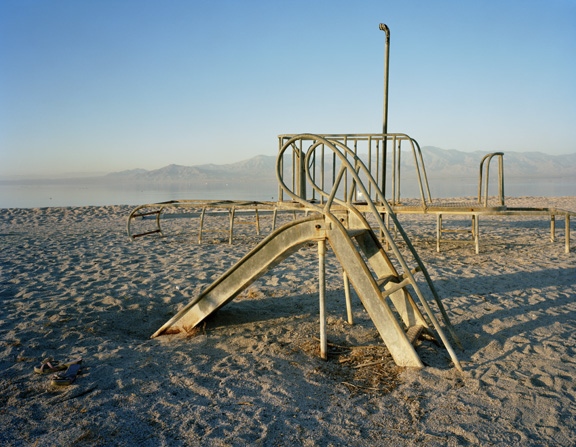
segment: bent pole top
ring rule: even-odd
[[[386,24],[380,23],[379,25],[379,29],[385,32],[386,37],[385,38],[384,70],[384,82],[383,105],[383,120],[382,133],[387,135],[388,119],[388,91],[389,59],[390,35],[390,30]]]
[[[388,90],[389,58],[390,36],[390,30],[386,24],[380,23],[379,25],[379,29],[385,32],[385,43],[384,66],[383,112],[383,119],[382,132],[384,135],[388,133]],[[385,197],[386,194],[386,171],[384,167],[382,172],[381,183],[380,187]],[[383,141],[382,155],[383,159],[383,166],[386,166],[386,159],[387,152],[386,143],[386,138]]]

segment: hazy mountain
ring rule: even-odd
[[[172,164],[162,168],[150,171],[139,169],[124,171],[108,174],[105,179],[112,181],[135,181],[158,182],[186,182],[209,181],[242,181],[275,180],[275,175],[276,157],[260,155],[250,159],[230,164],[209,164],[193,166],[185,166]]]
[[[505,177],[576,177],[576,153],[564,155],[550,155],[539,152],[504,152],[504,169]],[[482,151],[470,152],[463,152],[455,150],[446,150],[430,146],[421,148],[427,172],[430,177],[451,177],[478,176],[480,162],[487,153]],[[413,166],[412,158],[404,157],[405,162],[402,164]],[[496,172],[495,158],[490,172]]]
[[[154,170],[136,169],[109,174],[103,178],[111,182],[154,182],[163,183],[172,182],[176,183],[187,182],[215,182],[219,181],[238,182],[275,181],[276,157],[261,155],[247,160],[229,164],[211,164],[192,166],[170,165]],[[521,153],[515,152],[504,152],[504,167],[505,177],[576,177],[576,153],[565,155],[550,155],[538,152]],[[464,177],[477,178],[480,163],[486,152],[463,152],[455,150],[446,150],[430,146],[421,148],[427,172],[429,178]],[[402,176],[410,177],[414,176],[413,157],[406,152],[402,157]],[[497,173],[497,166],[494,161],[490,172]]]
[[[35,179],[26,178],[8,179],[0,179],[1,184],[37,184],[44,183],[73,184],[78,182],[116,184],[120,183],[143,184],[157,183],[162,184],[170,183],[179,184],[214,183],[276,183],[276,156],[260,155],[240,162],[225,164],[208,164],[192,166],[185,166],[172,164],[155,170],[135,169],[122,171],[100,176],[69,178]],[[539,152],[505,152],[504,159],[505,178],[576,178],[576,153],[564,155],[550,155]],[[456,150],[446,150],[429,146],[421,149],[429,178],[477,178],[480,163],[486,152],[464,152]],[[402,153],[402,178],[415,178],[412,155],[407,152]],[[494,162],[490,172],[497,173],[497,166]]]

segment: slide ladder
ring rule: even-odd
[[[356,209],[351,201],[337,197],[340,183],[345,173],[355,186],[368,198],[367,190],[358,174],[366,166],[353,154],[351,163],[349,149],[340,143],[317,137],[324,149],[328,148],[341,158],[341,169],[330,191],[326,191],[315,184],[310,172],[306,172],[308,182],[326,200],[319,204],[309,203],[299,198],[284,182],[284,154],[292,150],[300,150],[299,156],[308,159],[318,146],[309,148],[307,153],[297,143],[310,135],[295,136],[287,142],[278,157],[277,172],[280,187],[311,214],[306,217],[292,221],[275,230],[237,263],[196,297],[152,335],[152,337],[191,330],[211,314],[230,301],[254,281],[306,244],[314,241],[318,243],[319,263],[320,325],[320,354],[326,359],[327,346],[325,328],[325,290],[324,269],[326,242],[330,245],[343,270],[348,309],[350,308],[349,285],[353,287],[396,363],[401,366],[421,368],[423,364],[415,350],[413,344],[423,330],[439,336],[457,369],[461,371],[461,366],[442,328],[413,276],[419,272],[423,273],[446,325],[457,342],[454,332],[428,274],[391,210],[389,211],[417,264],[411,270],[391,236],[373,202],[369,199],[368,204],[372,206],[379,227],[390,247],[390,254],[386,251],[365,216]],[[419,301],[419,306],[409,289],[414,291]]]

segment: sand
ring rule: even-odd
[[[481,219],[481,253],[476,256],[472,245],[444,244],[442,253],[435,253],[435,217],[402,216],[402,222],[429,270],[465,349],[457,351],[465,372],[457,372],[445,351],[429,340],[420,341],[417,350],[427,367],[420,370],[396,368],[356,296],[354,300],[355,326],[347,325],[341,274],[332,254],[328,253],[327,278],[329,361],[318,358],[318,295],[316,246],[307,246],[252,285],[193,334],[148,338],[170,317],[261,240],[252,226],[238,226],[234,244],[228,245],[226,233],[212,233],[196,244],[196,224],[188,219],[170,220],[166,237],[151,236],[130,242],[125,233],[128,206],[0,210],[0,445],[6,446],[285,446],[401,446],[422,445],[571,446],[576,445],[576,247],[564,254],[563,223],[558,223],[558,242],[550,243],[547,218],[489,217]],[[70,387],[51,387],[49,376],[34,374],[33,368],[49,356],[61,360],[83,357],[83,372]],[[525,198],[507,202],[512,205],[555,206],[576,211],[576,197],[557,198]],[[270,231],[270,219],[263,219],[263,234]]]

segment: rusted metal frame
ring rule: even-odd
[[[310,172],[310,170],[315,181],[316,177],[316,167],[317,169],[316,162],[316,154],[314,151],[314,157],[308,161],[309,165],[306,168],[308,172]],[[316,193],[313,189],[311,200],[315,201],[316,197]]]
[[[348,192],[348,177],[347,172],[344,172],[344,188],[343,193],[344,197],[346,197]],[[344,145],[348,146],[347,145],[348,136],[345,136],[344,139]]]
[[[367,160],[370,170],[372,170],[372,138],[370,135],[368,138],[368,160]],[[368,192],[370,199],[372,196],[372,186],[371,182],[368,186]]]
[[[390,243],[391,248],[405,273],[410,279],[411,284],[427,314],[449,353],[457,369],[462,370],[461,366],[450,344],[419,287],[399,249],[393,241],[389,232],[381,218],[380,213],[372,200],[368,200],[367,204]],[[448,316],[429,275],[424,265],[416,252],[407,235],[401,226],[385,198],[381,196],[380,199],[393,220],[405,243],[423,274],[445,321],[446,325],[455,341],[460,344],[451,324]],[[346,155],[353,155],[350,149],[337,140],[329,141],[317,135],[304,134],[292,137],[296,139],[312,138],[317,141],[324,140],[325,145],[337,153],[343,164],[338,176],[338,180],[342,179],[343,171],[349,171],[365,196],[367,192],[364,184],[360,182],[355,170],[347,159]],[[336,198],[336,186],[331,192],[323,211],[329,214],[332,202],[347,206],[346,202]],[[373,176],[363,163],[359,160],[361,166],[365,172],[369,182],[375,183]],[[358,212],[355,208],[351,207],[350,212]],[[319,188],[315,184],[311,183],[313,188]],[[318,190],[321,195],[327,192]],[[345,153],[343,154],[338,150],[337,146]],[[375,194],[383,194],[377,190]],[[307,176],[310,182],[309,172]],[[278,181],[282,181],[280,175]],[[305,154],[309,157],[310,153]]]
[[[233,240],[234,223],[235,213],[235,208],[233,205],[229,211],[229,244],[232,244]]]
[[[392,150],[392,189],[392,201],[391,199],[392,204],[397,205],[396,198],[396,184],[397,162],[396,142],[396,138],[394,135],[393,139]]]
[[[321,155],[321,159],[320,163],[321,165],[321,169],[320,171],[322,188],[326,187],[325,186],[325,149],[323,145],[322,146]],[[319,200],[323,200],[322,196]]]
[[[147,232],[136,234],[137,235],[132,235],[131,238],[134,239],[145,236],[158,233],[161,233],[161,230],[152,230]]]
[[[527,216],[534,215],[550,215],[550,236],[551,242],[555,242],[556,238],[555,236],[556,224],[556,215],[564,215],[565,227],[565,253],[570,253],[570,242],[571,238],[570,233],[570,224],[571,216],[575,216],[576,212],[554,208],[527,208],[511,207],[513,208],[508,208],[504,211],[497,211],[488,213],[488,214],[501,215],[523,215]]]
[[[358,154],[358,140],[356,139],[354,139],[354,146],[353,152],[354,150],[354,155],[355,159],[357,158]],[[354,183],[353,181],[354,197],[354,202],[357,202],[358,200],[358,190],[356,187],[355,181]]]

